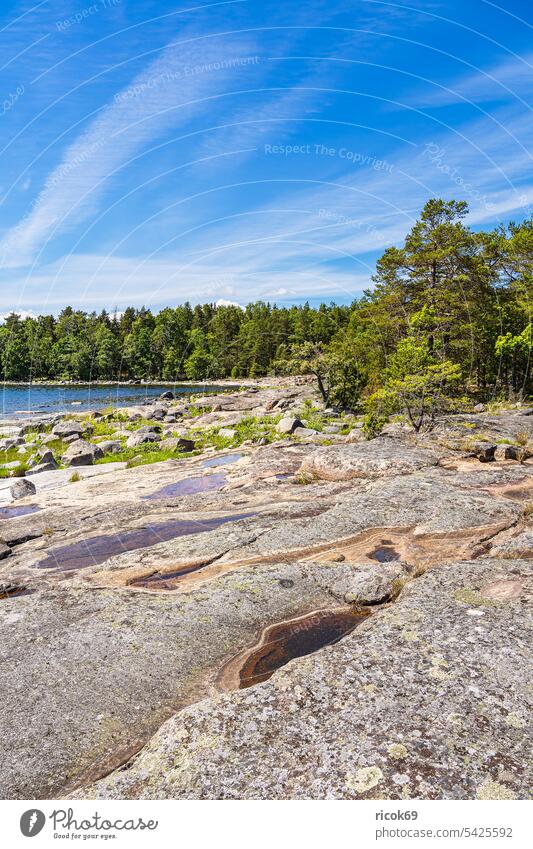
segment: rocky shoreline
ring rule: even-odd
[[[390,423],[381,436],[366,442],[356,415],[323,408],[311,384],[286,380],[193,399],[167,397],[133,408],[2,424],[5,476],[0,479],[0,605],[3,751],[0,766],[1,798],[457,798],[526,798],[530,796],[531,616],[533,537],[533,417],[524,409],[466,414],[443,419],[431,433],[415,435],[401,422]]]

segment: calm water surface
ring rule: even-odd
[[[0,417],[31,415],[41,413],[75,412],[79,410],[90,410],[111,405],[118,406],[126,406],[157,398],[168,388],[177,395],[201,394],[216,392],[229,387],[195,384],[174,386],[152,385],[124,385],[110,384],[106,385],[47,386],[36,385],[32,386],[23,385],[3,386],[1,390],[0,405]]]

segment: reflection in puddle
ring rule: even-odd
[[[226,483],[226,477],[222,474],[212,474],[203,476],[183,479],[168,485],[147,496],[142,497],[147,500],[159,500],[163,499],[197,494],[202,492],[215,491],[221,490]]]
[[[0,518],[8,519],[31,514],[40,510],[39,505],[28,505],[22,506],[11,506],[0,508]]]
[[[13,598],[31,594],[35,591],[27,588],[25,586],[12,584],[0,584],[0,600],[9,598]]]
[[[254,512],[236,515],[198,520],[172,520],[154,524],[144,528],[90,538],[65,546],[52,549],[48,555],[36,565],[40,568],[55,569],[62,571],[72,571],[85,567],[100,564],[112,556],[137,549],[149,547],[168,540],[187,535],[192,535],[211,531],[227,523],[254,516]]]
[[[352,631],[358,625],[362,623],[368,614],[355,613],[351,611],[319,611],[307,616],[274,625],[267,629],[259,645],[249,653],[239,671],[239,688],[243,689],[266,680],[278,669],[293,659],[310,654],[325,646],[333,644]]]
[[[206,460],[202,464],[202,468],[210,468],[234,463],[241,459],[244,454],[236,453],[234,454],[229,454],[211,458]]]
[[[392,545],[392,543],[388,540],[384,540],[382,545],[378,546],[367,556],[382,563],[392,562],[400,559],[400,555]]]

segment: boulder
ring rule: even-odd
[[[404,574],[403,564],[399,561],[393,563],[376,565],[370,564],[350,563],[348,569],[346,563],[340,564],[346,559],[342,554],[334,553],[331,562],[320,577],[321,586],[328,590],[337,598],[350,604],[368,605],[379,604],[389,599],[393,593],[394,581]],[[337,566],[335,561],[340,562]]]
[[[122,452],[123,448],[122,443],[118,440],[105,440],[98,443],[98,446],[104,454],[117,454]]]
[[[160,400],[174,400],[175,397],[173,392],[169,390],[164,392],[160,395]]]
[[[126,442],[126,448],[132,448],[143,444],[159,442],[161,436],[153,430],[149,430],[143,433],[141,429],[130,436]]]
[[[143,434],[152,432],[157,434],[161,433],[162,427],[159,425],[144,425],[139,428],[135,433]]]
[[[47,445],[51,443],[56,442],[56,441],[61,438],[57,436],[53,433],[49,433],[43,437],[42,442],[43,445]]]
[[[24,445],[25,441],[23,437],[13,437],[0,441],[0,450],[9,450],[19,446]]]
[[[159,445],[160,449],[164,451],[179,451],[180,438],[171,436],[162,440]]]
[[[299,419],[293,416],[287,415],[282,418],[276,427],[279,433],[286,434],[292,434],[296,428],[300,427],[300,428],[304,427],[303,422]]]
[[[318,435],[318,431],[304,426],[294,428],[293,435],[302,438]]]
[[[231,428],[223,427],[219,429],[218,434],[221,438],[227,439],[231,439],[235,438],[236,434],[236,430]]]
[[[487,442],[477,444],[474,450],[474,455],[478,458],[480,462],[490,462],[494,460],[495,453],[497,446],[494,444]]]
[[[80,439],[69,446],[62,458],[63,464],[67,466],[81,466],[92,465],[95,461],[103,456],[103,452],[98,445],[92,444]]]
[[[56,439],[60,439],[65,440],[69,437],[76,436],[80,439],[85,429],[82,424],[76,421],[70,421],[66,420],[60,422],[54,426],[52,433]]]
[[[36,494],[36,488],[34,484],[24,478],[21,478],[11,485],[10,490],[11,497],[16,500]]]
[[[180,437],[178,441],[178,448],[177,450],[185,452],[193,451],[196,445],[195,441],[191,439]]]
[[[34,458],[26,474],[31,475],[43,471],[49,471],[59,468],[53,453],[50,449],[42,448],[39,451],[39,456]]]
[[[62,440],[66,445],[71,444],[81,438],[80,434],[77,433],[69,435]]]
[[[41,473],[42,472],[55,471],[58,467],[57,463],[54,460],[53,462],[41,463],[32,467],[26,471],[26,475],[29,476]]]
[[[484,404],[480,403],[478,404],[476,404],[473,409],[475,413],[481,413],[485,412],[486,409]]]

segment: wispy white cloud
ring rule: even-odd
[[[13,289],[23,292],[24,302],[13,306],[10,294],[0,289],[0,311],[31,312],[35,314],[56,313],[68,303],[78,308],[89,310],[105,307],[111,311],[117,306],[120,310],[129,305],[157,307],[182,303],[227,302],[243,305],[261,298],[280,301],[323,296],[327,299],[338,296],[349,299],[360,293],[368,281],[366,275],[358,277],[351,273],[332,273],[325,269],[312,268],[298,272],[263,272],[244,262],[240,264],[224,264],[225,274],[220,281],[220,262],[216,257],[211,264],[207,261],[185,266],[181,257],[173,257],[141,263],[135,258],[112,258],[95,255],[78,255],[39,268],[23,287],[24,278],[13,278]],[[228,277],[234,279],[233,296],[228,295]],[[126,277],[129,281],[127,288],[122,287]],[[50,293],[43,298],[43,292]]]
[[[235,70],[237,60],[253,55],[253,45],[249,38],[205,38],[197,41],[191,34],[178,45],[169,47],[108,104],[71,145],[66,150],[60,163],[49,175],[42,190],[33,203],[33,209],[25,218],[5,234],[0,244],[0,258],[6,266],[15,267],[29,264],[51,234],[71,229],[93,213],[102,192],[109,188],[112,175],[151,140],[175,124],[183,124],[205,108],[201,101],[223,90]]]
[[[491,102],[515,100],[520,97],[530,101],[533,85],[533,53],[529,53],[520,58],[510,57],[497,64],[480,71],[463,75],[448,82],[445,88],[432,87],[425,92],[417,92],[409,98],[409,103],[416,100],[417,106],[439,106],[468,101],[477,104]]]

